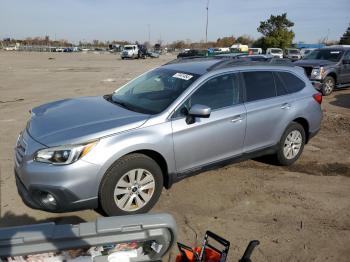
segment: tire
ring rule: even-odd
[[[335,87],[336,83],[335,84],[335,79],[332,77],[330,76],[326,76],[324,80],[322,86],[321,91],[323,95],[324,96],[326,96],[330,95],[333,91]]]
[[[144,213],[150,210],[155,205],[159,198],[163,187],[163,176],[160,166],[151,158],[142,154],[131,154],[123,157],[114,163],[107,171],[100,185],[99,196],[100,208],[109,216],[114,216],[123,215]],[[131,183],[133,179],[133,177],[135,183]],[[146,189],[141,189],[146,186]]]
[[[286,129],[281,138],[276,155],[277,164],[284,166],[288,166],[294,163],[300,156],[303,150],[305,144],[306,138],[304,127],[299,124],[293,121]]]

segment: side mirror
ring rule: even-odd
[[[187,124],[193,124],[195,121],[195,117],[204,118],[209,118],[211,113],[211,108],[207,106],[198,104],[194,104],[190,109],[187,116],[186,121]]]
[[[343,64],[350,64],[350,60],[346,59],[344,59],[343,62]]]

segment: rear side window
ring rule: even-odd
[[[275,73],[274,72],[274,77],[276,88],[277,96],[280,96],[288,94],[286,89],[285,86],[285,85],[282,81],[280,76]]]
[[[251,72],[244,72],[243,74],[243,78],[245,82],[246,96],[246,101],[248,102],[274,97],[276,96],[276,92],[274,80],[272,72],[264,71],[255,71]]]
[[[286,72],[279,72],[275,74],[280,78],[280,79],[283,83],[285,88],[288,93],[293,93],[297,92],[301,90],[305,87],[305,85],[304,81],[303,81],[294,75],[290,73]]]

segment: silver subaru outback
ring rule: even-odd
[[[164,187],[168,189],[175,182],[202,171],[238,160],[272,154],[280,165],[290,165],[299,158],[306,143],[319,131],[322,117],[321,107],[322,97],[313,87],[301,68],[290,65],[250,62],[235,63],[229,59],[207,58],[203,59],[185,59],[167,64],[145,73],[108,95],[96,97],[85,97],[52,102],[32,109],[26,129],[19,135],[15,150],[15,174],[18,191],[25,203],[33,208],[54,212],[63,212],[82,209],[101,208],[108,215],[120,215],[146,212],[155,205]]]

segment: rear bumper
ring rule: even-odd
[[[308,142],[315,136],[319,133],[320,129],[317,129],[317,130],[310,132],[309,133],[309,134],[307,142]]]
[[[323,80],[312,80],[310,79],[311,82],[313,86],[316,90],[321,90],[323,84]]]

